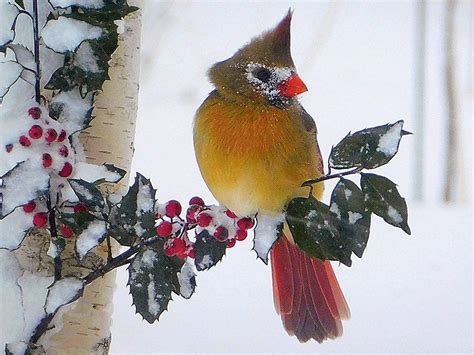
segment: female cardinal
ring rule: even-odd
[[[228,59],[217,63],[209,71],[209,77],[215,87],[197,111],[194,126],[194,143],[197,160],[202,174],[210,190],[219,202],[239,215],[246,216],[257,214],[275,215],[281,213],[292,198],[307,195],[308,190],[301,187],[302,182],[323,175],[323,165],[316,137],[317,133],[314,121],[297,100],[296,96],[306,91],[306,86],[296,73],[290,50],[290,26],[292,14],[290,10],[280,23],[273,29],[254,39]],[[285,227],[285,233],[274,246],[271,252],[272,274],[275,306],[282,319],[285,328],[290,335],[296,335],[300,342],[305,342],[312,338],[319,342],[342,335],[342,320],[349,318],[349,310],[330,263],[308,256],[295,245],[289,229]],[[319,183],[312,192],[315,197],[320,199],[323,187]]]

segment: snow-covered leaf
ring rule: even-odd
[[[50,177],[47,170],[42,168],[39,162],[34,162],[29,160],[18,164],[11,170],[4,175],[0,177],[0,219],[13,211],[18,206],[23,205],[36,198],[48,190]],[[22,180],[21,184],[17,183]]]
[[[84,283],[81,279],[74,277],[67,277],[54,282],[49,288],[46,302],[45,309],[48,314],[55,314],[60,307],[70,303],[78,299],[82,295],[84,287]]]
[[[362,256],[368,241],[370,230],[371,215],[366,206],[363,193],[356,184],[349,180],[341,178],[332,193],[330,205],[330,212],[334,214],[337,219],[337,225],[341,238],[346,240],[346,243],[359,258]]]
[[[196,237],[196,241],[194,245],[195,255],[195,265],[198,271],[206,270],[214,266],[222,259],[225,254],[227,244],[224,242],[217,241],[213,236],[209,234],[207,230],[202,230]]]
[[[49,20],[41,34],[44,41],[47,46],[57,52],[62,53],[70,51],[75,51],[78,46],[85,40],[96,39],[100,38],[104,31],[99,27],[91,25],[84,21],[76,20],[65,16],[61,16],[56,20]]]
[[[88,94],[85,98],[82,97],[78,87],[68,91],[63,91],[53,97],[50,104],[50,116],[62,123],[64,127],[68,132],[73,133],[84,129],[88,127],[92,119],[92,95]],[[88,181],[92,180],[86,179]]]
[[[96,220],[96,217],[88,212],[78,212],[76,213],[62,213],[58,214],[59,220],[64,224],[73,229],[76,234],[79,234],[87,228],[92,221]]]
[[[408,234],[410,235],[411,233],[408,223],[408,217],[407,206],[404,198],[400,196],[395,183],[385,177],[374,174],[361,174],[361,186],[364,193],[366,202],[369,209],[372,212],[383,218],[387,223],[400,228]]]
[[[112,209],[111,214],[112,228],[111,226],[112,235],[121,245],[131,245],[135,241],[136,237],[145,238],[155,235],[154,228],[155,221],[154,210],[154,202],[156,190],[154,190],[150,180],[137,173],[133,184],[123,198],[118,206]]]
[[[18,16],[19,12],[18,8],[5,0],[1,0],[0,3],[0,52],[2,52],[2,47],[6,44],[13,40],[15,35],[14,30],[12,27],[17,16]]]
[[[8,61],[4,62],[0,62],[0,105],[2,102],[3,98],[7,93],[12,85],[17,81],[21,74],[23,70],[21,65],[13,61]]]
[[[394,157],[398,151],[399,144],[402,136],[409,133],[402,130],[404,121],[401,120],[393,124],[389,124],[365,129],[348,135],[340,142],[332,148],[329,159],[329,167],[337,169],[343,169],[355,167],[360,167],[368,169],[372,169],[388,163]]]
[[[0,249],[6,249],[13,250],[19,247],[25,236],[28,230],[33,227],[33,217],[31,213],[25,213],[22,208],[17,208],[10,214],[4,218],[0,220]]]
[[[65,8],[73,6],[75,6],[83,8],[89,8],[98,9],[103,7],[104,5],[104,1],[102,0],[49,0],[52,6],[56,8]]]
[[[257,257],[261,260],[266,264],[268,263],[268,255],[271,249],[274,244],[282,234],[284,218],[285,216],[281,214],[275,216],[271,215],[259,214],[257,217],[257,225],[255,231],[253,250],[255,250]]]
[[[33,53],[27,48],[25,46],[17,44],[12,43],[7,46],[7,47],[12,50],[15,56],[16,60],[22,67],[27,68],[33,70],[35,70],[35,62]]]
[[[152,323],[159,319],[160,315],[167,309],[168,304],[171,299],[171,294],[173,290],[173,284],[172,280],[180,269],[175,266],[170,258],[164,255],[162,251],[158,251],[151,249],[146,249],[135,256],[129,268],[129,278],[128,282],[135,307],[137,312],[142,315],[147,322]]]
[[[81,202],[83,202],[88,208],[93,209],[100,209],[104,207],[104,199],[99,189],[93,184],[81,179],[67,179],[70,185]]]
[[[106,225],[104,221],[96,220],[90,223],[77,237],[76,242],[76,251],[81,260],[91,249],[95,247],[103,241],[106,235],[107,231]]]
[[[351,267],[351,250],[340,235],[335,218],[330,212],[328,206],[312,197],[306,198],[293,198],[288,205],[286,219],[295,242],[301,249],[310,255],[318,258],[322,260],[337,260],[346,265]]]
[[[195,290],[196,284],[195,274],[193,268],[191,264],[187,262],[185,262],[182,267],[178,275],[179,287],[180,293],[183,298],[188,299],[192,296]]]

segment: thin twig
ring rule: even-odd
[[[38,104],[40,104],[41,97],[40,88],[40,68],[39,45],[39,35],[38,12],[38,0],[33,0],[33,21],[34,43],[34,55],[36,67],[35,80],[35,99]]]
[[[58,237],[56,221],[56,211],[53,207],[52,209],[51,197],[49,195],[46,201],[47,207],[49,212],[48,216],[49,222],[49,228],[52,242],[53,241],[57,240]],[[54,277],[56,281],[60,279],[61,277],[62,262],[60,256],[61,255],[58,255],[54,257]]]
[[[349,175],[358,173],[364,169],[360,167],[351,170],[335,174],[332,174],[324,175],[315,179],[305,181],[301,186],[304,187],[311,186],[314,184],[327,180],[335,178],[341,178],[341,177]]]

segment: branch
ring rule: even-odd
[[[336,178],[340,178],[344,176],[355,174],[360,172],[364,169],[360,167],[344,172],[341,173],[324,175],[315,179],[305,181],[301,186],[304,187],[311,187],[312,189],[312,185],[323,181]]]
[[[40,68],[39,45],[39,36],[38,13],[38,0],[33,0],[33,21],[34,43],[34,54],[36,67],[35,80],[35,99],[38,104],[40,104],[41,97],[40,88]]]

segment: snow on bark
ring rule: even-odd
[[[82,280],[78,278],[74,277],[67,277],[55,282],[49,289],[47,296],[47,300],[44,308],[48,314],[53,314],[62,306],[67,304],[71,302],[79,297],[83,290],[84,285]]]
[[[5,249],[12,250],[17,249],[25,236],[26,231],[33,226],[33,218],[31,214],[25,213],[22,208],[18,208],[12,213],[4,218],[0,220],[0,249]]]

